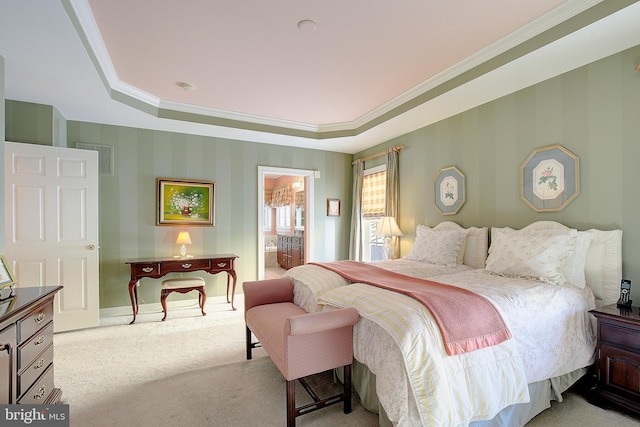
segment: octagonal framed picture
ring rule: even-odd
[[[442,215],[455,215],[466,201],[465,184],[465,179],[464,174],[454,166],[441,169],[434,182],[434,201],[437,208]]]
[[[562,211],[579,193],[579,159],[576,155],[559,144],[535,149],[520,167],[520,190],[522,200],[536,212]]]

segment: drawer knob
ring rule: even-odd
[[[184,263],[186,264],[182,264],[182,267],[186,269],[190,268],[193,265],[190,263]]]
[[[35,322],[39,324],[40,323],[46,318],[46,315],[42,312],[41,311],[34,319]]]
[[[44,397],[46,392],[46,386],[44,385],[39,388],[37,393],[32,397],[37,400],[38,400]]]
[[[143,272],[148,273],[153,271],[155,269],[152,267],[143,267],[142,270]]]
[[[34,345],[36,346],[40,346],[45,340],[44,334],[38,338],[38,339],[34,341]]]
[[[228,264],[226,263],[218,263],[217,266],[221,268],[226,266]]]
[[[45,359],[43,358],[39,360],[37,364],[34,365],[34,369],[37,370],[41,369],[44,365]]]

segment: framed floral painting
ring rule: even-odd
[[[440,213],[444,215],[455,215],[466,201],[465,182],[465,177],[456,167],[452,166],[441,170],[435,180],[434,184],[435,204]]]
[[[543,212],[560,211],[579,195],[579,158],[561,145],[553,145],[534,150],[522,164],[520,170],[520,188],[522,200],[536,212]]]
[[[157,225],[182,225],[215,226],[215,183],[211,181],[191,180],[180,180],[164,178],[157,178]]]

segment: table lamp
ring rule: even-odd
[[[189,233],[186,231],[181,231],[178,235],[176,242],[176,244],[182,245],[180,249],[180,255],[183,259],[187,257],[187,250],[186,245],[192,243],[190,237]]]
[[[375,236],[384,236],[384,244],[383,249],[384,259],[388,260],[392,259],[393,252],[393,248],[391,244],[391,237],[398,236],[403,236],[403,234],[399,228],[394,217],[382,217],[377,225]]]

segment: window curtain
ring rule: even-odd
[[[384,216],[390,216],[395,218],[398,224],[399,210],[399,152],[394,149],[387,152],[386,165],[386,176],[385,199],[385,212]],[[399,252],[399,239],[393,236],[391,241],[393,249],[393,257],[394,259]]]
[[[291,205],[292,201],[292,193],[290,183],[282,186],[274,188],[272,194],[271,207],[280,207],[284,206]]]
[[[305,199],[305,195],[304,191],[300,191],[295,194],[295,204],[296,208],[304,208]]]
[[[351,224],[349,259],[358,261],[362,261],[362,253],[363,251],[361,233],[362,234],[361,218],[362,214],[362,192],[364,173],[364,162],[358,161],[354,164],[353,171],[353,180],[354,184],[352,201],[353,201]]]
[[[271,189],[265,189],[264,192],[264,205],[268,207],[273,207],[272,204],[273,190]]]

